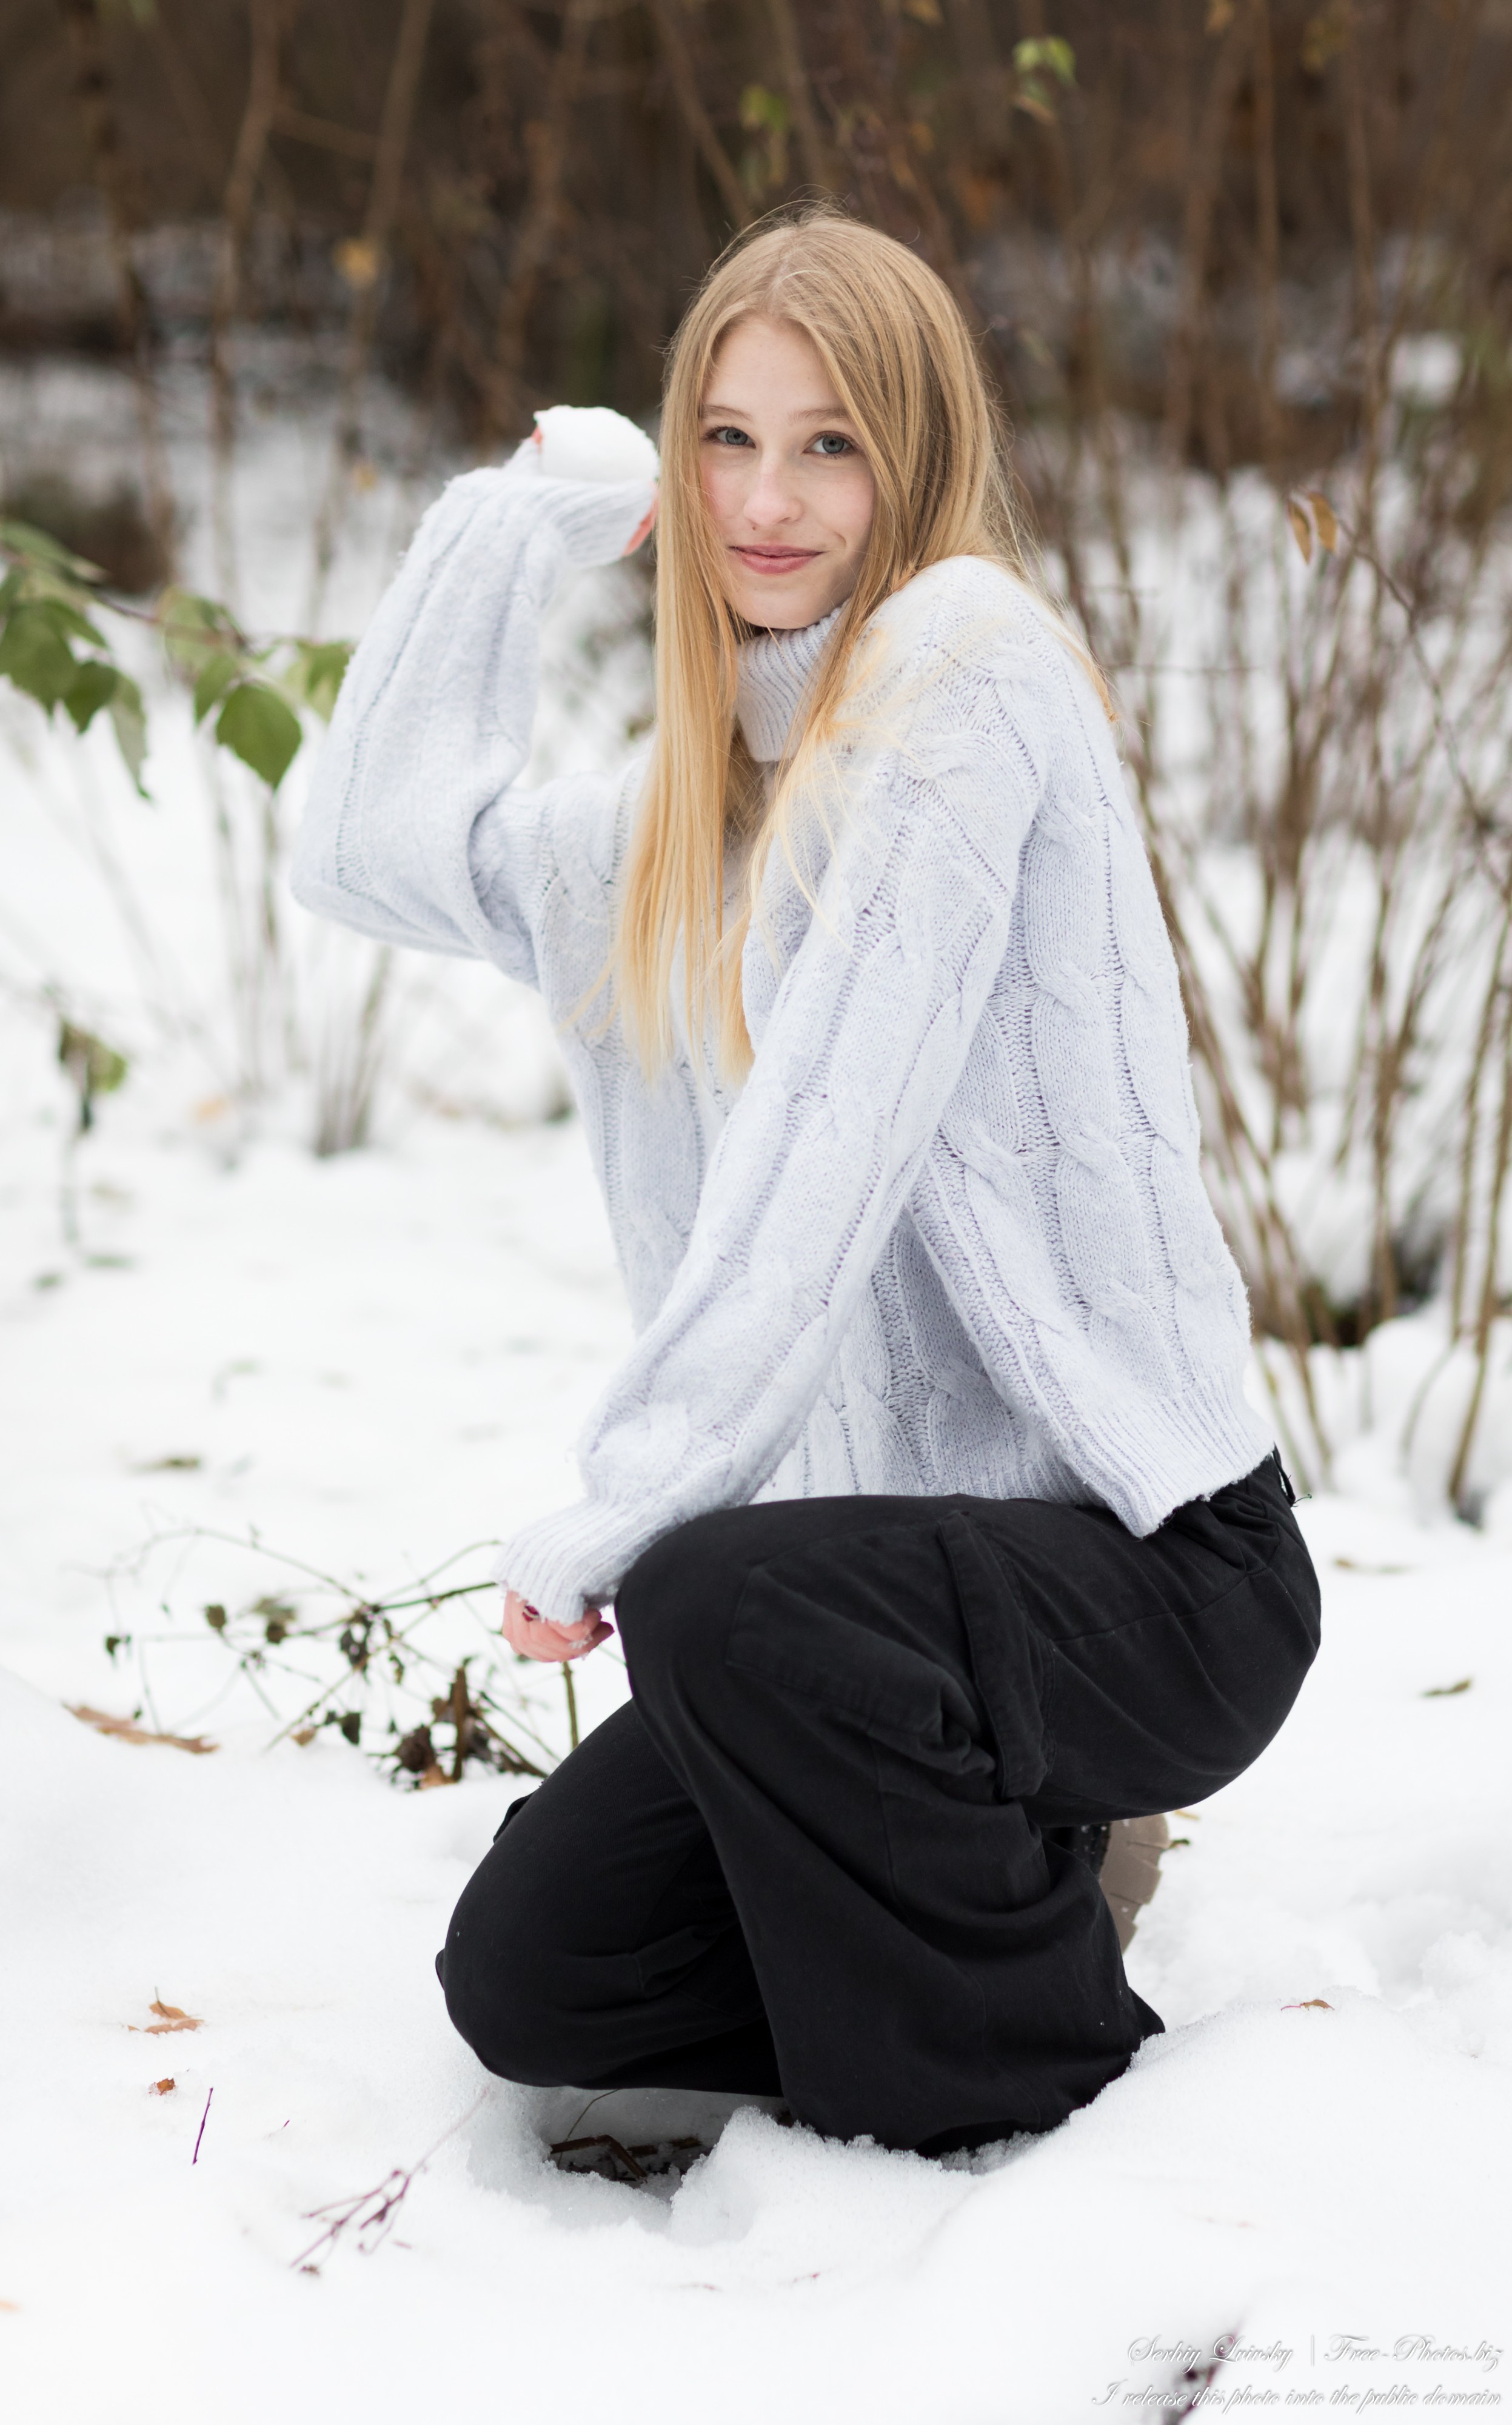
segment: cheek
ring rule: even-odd
[[[700,457],[700,474],[706,506],[716,530],[723,530],[732,516],[738,512],[745,483],[742,478],[743,468],[734,450],[715,451],[711,449]]]
[[[846,484],[844,497],[838,501],[837,526],[855,551],[862,548],[868,538],[875,512],[876,490],[874,475],[866,465],[858,465]]]

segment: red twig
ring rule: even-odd
[[[191,2165],[196,2165],[207,2120],[214,2091],[212,2086],[207,2096],[191,2160]]]

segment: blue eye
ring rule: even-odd
[[[832,458],[843,456],[856,451],[852,442],[836,431],[819,434],[812,442],[812,450],[823,456]]]
[[[722,426],[709,431],[706,436],[713,443],[722,446],[750,446],[753,442],[746,432],[732,426]]]

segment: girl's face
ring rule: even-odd
[[[700,456],[704,494],[722,557],[725,596],[734,611],[755,627],[796,630],[816,621],[851,596],[864,554],[875,510],[875,481],[855,427],[840,405],[812,341],[790,324],[754,316],[730,329],[716,356],[700,414]]]

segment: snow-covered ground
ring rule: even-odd
[[[399,1791],[332,1731],[268,1751],[269,1719],[238,1701],[204,1710],[232,1664],[199,1611],[288,1578],[212,1539],[161,1551],[143,1580],[105,1572],[153,1534],[201,1526],[388,1589],[571,1490],[570,1437],[626,1335],[607,1245],[574,1124],[509,1132],[430,1119],[392,1147],[323,1164],[272,1142],[225,1168],[165,1079],[113,1100],[82,1157],[82,1203],[97,1263],[65,1268],[50,1228],[61,1089],[39,1068],[8,1106],[4,1220],[7,1521],[0,1559],[0,1747],[6,1805],[0,2364],[10,2413],[55,2419],[327,2419],[427,2407],[571,2419],[945,2419],[949,2425],[1044,2425],[1167,2399],[1228,2332],[1267,2353],[1221,2366],[1205,2405],[1308,2391],[1504,2394],[1509,2362],[1398,2353],[1412,2335],[1471,2351],[1512,2340],[1512,1542],[1341,1498],[1304,1511],[1328,1597],[1324,1653],[1282,1737],[1253,1772],[1188,1819],[1132,1955],[1133,1975],[1170,2025],[1123,2080],[1054,2137],[952,2166],[822,2142],[747,2110],[673,2192],[558,2176],[542,2156],[586,2101],[489,2082],[449,2030],[430,1966],[452,1902],[517,1785],[485,1776],[434,1791]],[[102,1635],[157,1620],[144,1723],[210,1734],[213,1756],[102,1738],[63,1707],[141,1708],[141,1671]],[[382,2246],[365,2255],[348,2232],[301,2273],[319,2208],[358,2196],[434,2150]],[[639,2141],[709,2124],[697,2100],[617,2096],[585,2124]],[[602,1652],[580,1672],[587,1723],[619,1699],[623,1673]],[[142,2035],[154,1999],[201,2019],[201,2029]],[[565,1741],[554,1678],[539,1724]]]
[[[0,912],[0,1425],[7,1517],[0,1537],[0,2413],[58,2425],[242,2425],[445,2412],[640,2425],[1065,2425],[1090,2413],[1502,2408],[1512,2393],[1512,1432],[1496,1398],[1483,1532],[1439,1513],[1441,1353],[1430,1313],[1325,1373],[1346,1488],[1302,1510],[1326,1586],[1325,1650],[1281,1738],[1228,1792],[1183,1815],[1130,1969],[1169,2025],[1122,2080],[1054,2135],[942,2164],[817,2139],[733,2100],[529,2092],[489,2080],[449,2030],[431,1966],[452,1903],[520,1783],[484,1773],[424,1792],[387,1781],[381,1708],[354,1746],[334,1728],[268,1745],[331,1668],[240,1670],[204,1609],[310,1603],[316,1568],[358,1602],[478,1579],[493,1535],[571,1493],[571,1439],[628,1336],[610,1251],[575,1123],[519,1124],[552,1097],[552,1047],[525,1004],[479,972],[405,971],[394,1064],[372,1149],[314,1161],[298,1067],[250,1113],[228,1100],[216,1056],[233,1052],[202,769],[178,709],[165,712],[152,811],[122,795],[105,734],[78,753],[8,703]],[[72,1159],[79,1245],[63,1241],[58,1194],[72,1105],[48,1023],[59,1001],[131,1050],[132,1072]],[[640,2189],[557,2172],[544,2151],[579,2123],[635,2144],[700,2132],[713,2153]],[[629,611],[587,686],[558,668],[554,748],[598,747],[636,688]],[[520,1725],[559,1754],[569,1726],[559,1678],[499,1672]],[[487,1663],[487,1600],[424,1615],[440,1656]],[[70,1704],[216,1743],[206,1755],[102,1736]],[[611,1645],[576,1674],[585,1726],[624,1694]],[[329,945],[287,912],[300,1018]],[[298,432],[276,424],[267,493],[293,488]],[[385,2188],[406,2191],[386,2238],[362,2228]]]

